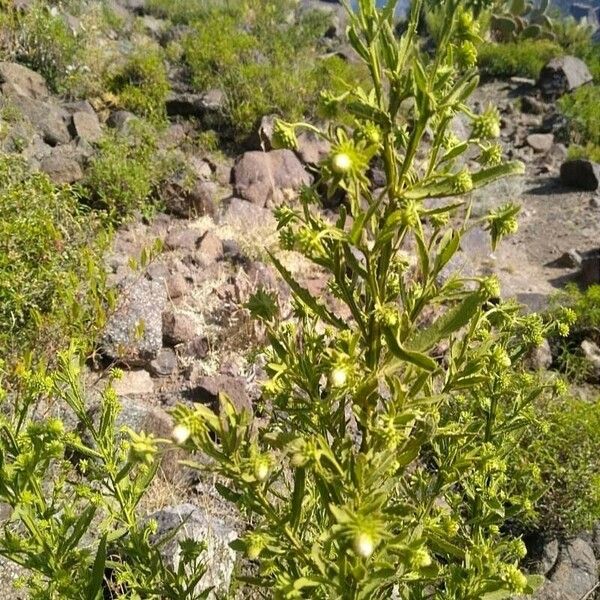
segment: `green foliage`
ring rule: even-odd
[[[338,94],[345,90],[341,79],[356,82],[359,76],[353,67],[338,57],[317,58],[315,45],[326,24],[309,13],[298,23],[285,25],[285,5],[266,0],[255,0],[255,10],[246,9],[243,13],[230,14],[227,10],[215,11],[209,18],[196,22],[192,33],[183,40],[184,58],[190,69],[193,84],[199,91],[214,87],[224,90],[227,98],[225,113],[226,126],[232,130],[238,140],[248,136],[263,115],[275,113],[288,120],[313,116],[320,91],[328,90]],[[213,34],[219,30],[219,37]]]
[[[152,47],[143,47],[136,50],[118,70],[109,77],[109,89],[118,96],[118,101],[122,107],[144,117],[161,121],[165,116],[165,101],[170,89],[163,54],[160,49]]]
[[[81,209],[76,195],[70,189],[55,186],[44,174],[30,174],[24,161],[14,156],[0,156],[0,335],[0,353],[4,359],[11,359],[15,354],[22,355],[34,347],[42,354],[51,355],[69,337],[84,335],[89,339],[101,323],[105,296],[103,269],[99,265],[101,252],[104,244],[98,234],[93,218]]]
[[[226,12],[234,16],[241,14],[243,6],[242,0],[191,0],[183,1],[163,0],[148,0],[146,7],[149,13],[164,19],[168,19],[175,24],[187,24],[203,20],[209,18],[216,12]],[[253,0],[252,4],[260,6],[260,0]],[[282,5],[290,6],[287,0],[283,0]]]
[[[553,306],[548,319],[560,317],[566,313],[571,321],[570,329],[562,335],[557,335],[551,342],[555,349],[557,367],[565,373],[569,379],[577,382],[586,381],[591,371],[591,366],[583,354],[580,344],[586,339],[600,345],[600,285],[594,285],[583,291],[573,285],[569,285],[553,299]]]
[[[125,132],[108,132],[100,142],[98,154],[91,160],[86,177],[85,184],[94,206],[106,211],[110,222],[118,223],[130,217],[134,211],[151,211],[157,203],[157,187],[168,175],[172,166],[166,158],[158,152],[156,136],[152,127],[141,121],[129,122]]]
[[[15,59],[43,75],[51,88],[55,91],[62,91],[63,84],[68,75],[77,67],[77,60],[81,42],[70,29],[62,15],[41,0],[34,3],[32,7],[22,13],[14,9],[9,9],[0,19],[0,28],[5,29],[3,37],[7,47],[3,49],[8,58]]]
[[[543,39],[539,40],[523,40],[512,43],[486,43],[481,45],[479,49],[479,64],[482,72],[488,75],[500,77],[520,76],[537,79],[541,70],[549,60],[564,54],[562,48],[556,43],[549,40]]]
[[[600,164],[600,146],[589,142],[584,145],[572,144],[568,149],[568,159],[587,159]]]
[[[157,472],[161,446],[155,438],[128,430],[120,430],[116,424],[119,407],[115,392],[109,387],[103,392],[99,419],[93,420],[86,405],[79,363],[70,352],[60,356],[60,368],[53,372],[23,370],[17,384],[11,387],[11,398],[2,386],[2,374],[0,370],[0,399],[3,405],[0,420],[0,501],[12,511],[11,518],[3,523],[0,535],[0,554],[26,568],[23,582],[33,600],[145,598],[157,600],[204,600],[210,592],[195,589],[204,571],[201,544],[190,540],[182,542],[179,566],[173,569],[161,556],[161,547],[168,539],[152,539],[157,524],[139,514],[138,504]],[[66,415],[78,423],[79,430],[69,430],[59,418],[34,416],[40,403],[49,399]]]
[[[200,466],[221,476],[220,493],[247,514],[251,529],[234,546],[258,565],[249,581],[276,598],[388,599],[393,594],[412,600],[433,596],[464,600],[500,598],[532,591],[531,583],[518,568],[525,544],[500,533],[507,520],[532,511],[532,501],[522,487],[527,474],[506,475],[527,423],[535,419],[533,405],[545,387],[518,368],[521,357],[551,330],[537,315],[521,316],[517,306],[497,302],[500,287],[494,278],[463,279],[459,274],[441,277],[470,225],[464,194],[504,175],[523,173],[521,163],[502,163],[502,153],[489,151],[500,131],[496,109],[475,116],[465,105],[477,82],[476,69],[457,64],[453,47],[477,39],[472,22],[464,23],[459,0],[445,2],[446,16],[436,55],[426,64],[418,49],[416,30],[421,1],[415,2],[408,30],[398,42],[392,30],[393,2],[379,12],[373,0],[361,0],[356,14],[350,16],[349,41],[372,75],[369,89],[356,86],[344,100],[354,122],[351,128],[333,124],[325,131],[304,123],[278,123],[277,140],[294,148],[297,130],[307,129],[331,143],[331,154],[321,162],[317,184],[302,191],[300,207],[280,206],[276,211],[282,247],[299,252],[326,275],[334,309],[303,287],[274,255],[271,260],[292,291],[294,320],[282,320],[275,297],[261,290],[247,306],[266,328],[270,345],[266,350],[267,380],[260,429],[223,395],[219,414],[202,405],[175,409],[184,446],[207,454],[213,462]],[[494,243],[516,229],[516,208],[508,205],[483,218]],[[318,205],[323,198],[344,191],[347,197],[336,221],[324,219]],[[469,139],[460,140],[450,133],[450,122],[461,112],[473,121]],[[388,183],[375,192],[366,174],[372,160],[381,162]],[[480,169],[470,171],[456,160],[470,149],[479,152]],[[443,198],[434,208],[423,200]]]
[[[584,144],[589,143],[600,146],[600,114],[597,109],[600,104],[600,85],[587,85],[575,90],[573,93],[566,95],[559,100],[559,107],[564,114],[568,117],[572,126],[571,131],[571,140],[577,143]]]
[[[550,15],[550,0],[499,0],[494,7],[491,19],[491,31],[496,40],[505,42],[529,39],[555,39],[554,28],[554,22]]]
[[[544,427],[533,436],[526,436],[521,445],[522,459],[535,466],[531,469],[532,476],[539,481],[541,496],[537,504],[535,525],[538,530],[550,535],[574,534],[592,527],[600,518],[600,457],[598,453],[598,432],[600,428],[600,399],[592,402],[573,398],[542,402],[537,408]],[[600,303],[595,310],[600,310]]]

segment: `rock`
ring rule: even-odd
[[[201,94],[172,92],[166,100],[166,110],[168,116],[195,117],[202,119],[209,113],[223,110],[226,99],[224,93],[219,90],[210,90]]]
[[[163,192],[167,212],[183,218],[191,218],[199,216],[208,215],[213,216],[215,213],[217,187],[215,183],[211,181],[198,180],[190,187],[184,179],[180,177],[172,178],[164,187]]]
[[[144,278],[127,277],[120,285],[121,291],[117,308],[109,319],[102,336],[100,344],[101,350],[108,358],[130,366],[144,366],[156,357],[162,346],[162,314],[166,306],[167,300],[165,286],[161,281],[150,281]]]
[[[40,169],[49,176],[52,181],[57,184],[71,184],[83,179],[84,173],[79,163],[65,145],[52,149],[51,153],[46,157],[41,160]]]
[[[556,265],[563,268],[581,268],[582,259],[581,255],[575,249],[571,249],[566,252],[556,261]]]
[[[552,147],[554,143],[554,135],[551,133],[539,133],[528,135],[526,139],[528,145],[532,148],[537,152],[548,152]]]
[[[106,123],[108,126],[119,131],[125,130],[130,122],[138,118],[132,113],[128,111],[123,110],[111,111]]]
[[[175,273],[167,277],[166,281],[167,291],[168,295],[171,300],[179,298],[185,294],[187,290],[187,283],[185,277],[180,273]]]
[[[189,313],[169,311],[163,314],[163,337],[166,344],[174,346],[180,344],[189,342],[197,336],[199,327],[195,317]]]
[[[575,538],[561,548],[557,564],[552,573],[550,579],[552,583],[564,596],[568,600],[581,600],[592,590],[598,581],[598,574],[596,560],[592,549],[589,544],[580,538]]]
[[[177,357],[173,350],[169,348],[162,348],[159,352],[154,360],[150,364],[150,368],[153,374],[159,377],[165,377],[177,371],[178,365]]]
[[[311,132],[302,132],[298,137],[298,148],[297,152],[302,162],[306,164],[315,165],[322,161],[329,153],[331,148],[330,143],[322,138]]]
[[[3,600],[26,600],[28,596],[22,588],[21,590],[17,584],[20,579],[25,577],[29,574],[26,569],[2,556],[0,559],[0,584],[2,591],[2,596]]]
[[[312,180],[311,176],[304,170],[300,161],[291,150],[275,150],[267,153],[256,151],[246,152],[239,158],[234,167],[233,176],[236,195],[257,205],[263,207],[269,204],[276,204],[284,200],[286,192],[294,192],[299,190],[301,186],[310,184]]]
[[[68,143],[71,139],[71,137],[66,123],[68,116],[67,112],[55,104],[50,101],[45,101],[26,96],[12,94],[8,97],[14,102],[24,119],[29,122],[36,131],[38,131],[44,141],[51,146]]]
[[[595,209],[599,209],[600,207],[600,196],[595,196],[591,198],[589,204],[591,208]]]
[[[209,264],[217,261],[223,258],[224,253],[223,244],[219,237],[209,230],[203,237],[198,247],[198,254],[202,263]]]
[[[534,97],[530,96],[523,96],[521,99],[521,108],[522,112],[531,114],[540,115],[545,113],[548,109],[548,105]]]
[[[199,359],[203,359],[206,358],[210,349],[210,345],[208,340],[206,337],[199,335],[201,336],[197,336],[178,350],[183,354],[187,356]]]
[[[186,228],[177,228],[172,230],[168,235],[165,241],[166,248],[173,250],[182,250],[191,251],[195,250],[202,236],[202,231],[191,227]]]
[[[526,367],[531,370],[536,371],[549,369],[552,364],[553,360],[551,349],[548,340],[544,339],[541,345],[533,348],[530,350],[525,358]]]
[[[148,394],[152,394],[154,391],[154,384],[148,372],[144,370],[136,370],[134,371],[125,371],[120,379],[114,381],[113,387],[118,396],[127,396]]]
[[[559,543],[557,539],[553,539],[544,545],[540,562],[541,573],[545,575],[552,570],[556,563],[559,555]]]
[[[589,340],[584,340],[581,344],[581,349],[585,358],[588,362],[593,371],[590,374],[590,378],[596,381],[600,380],[600,349],[597,344]]]
[[[214,591],[220,595],[227,596],[236,562],[236,552],[230,548],[229,544],[238,537],[236,530],[222,519],[215,516],[204,508],[200,508],[190,504],[182,504],[165,508],[151,515],[151,519],[155,520],[158,525],[157,531],[153,536],[153,542],[157,542],[162,539],[168,539],[167,543],[160,546],[163,559],[176,571],[180,562],[181,554],[180,542],[189,539],[205,543],[206,571],[198,585],[198,591],[214,586]]]
[[[254,230],[258,228],[267,227],[275,231],[276,226],[276,222],[271,210],[250,203],[239,198],[232,198],[229,202],[225,211],[219,220],[220,224],[242,231]]]
[[[553,101],[567,92],[573,91],[583,85],[591,82],[593,78],[586,64],[581,60],[572,56],[563,56],[551,60],[542,70],[538,80],[538,84],[545,100]]]
[[[589,191],[593,191],[597,190],[600,184],[600,164],[584,159],[575,159],[564,162],[561,166],[560,174],[562,183],[567,186]]]
[[[73,114],[72,119],[72,134],[82,139],[89,143],[94,143],[99,141],[102,136],[102,130],[97,115],[93,113],[81,111]]]
[[[48,98],[50,94],[45,80],[41,75],[30,69],[19,64],[10,62],[0,62],[0,89],[6,95],[10,95],[6,92],[16,93],[17,95],[39,100],[43,100]]]
[[[244,379],[240,377],[232,377],[225,375],[217,375],[213,376],[202,376],[194,380],[190,396],[193,401],[211,405],[214,410],[219,410],[219,394],[223,393],[229,397],[235,407],[239,410],[245,410],[252,413],[252,404],[246,389],[246,383]]]
[[[581,281],[583,285],[587,287],[591,285],[600,284],[600,249],[596,249],[585,253],[582,255],[581,268]]]

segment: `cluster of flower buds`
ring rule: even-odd
[[[490,105],[483,113],[474,117],[472,121],[471,139],[497,139],[500,135],[500,115],[498,109]]]

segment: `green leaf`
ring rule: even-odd
[[[250,298],[244,307],[248,309],[253,317],[267,321],[272,321],[279,313],[279,311],[275,294],[267,291],[260,287]]]
[[[103,594],[102,585],[104,577],[106,558],[107,534],[104,534],[100,540],[90,575],[86,591],[85,597],[91,600],[97,600],[101,599]]]
[[[513,161],[500,165],[480,170],[479,172],[472,174],[472,179],[474,187],[476,188],[484,186],[496,180],[507,176],[520,175],[525,174],[525,167],[523,163],[519,161]]]
[[[406,345],[409,351],[421,352],[431,348],[442,339],[445,339],[469,323],[471,319],[480,308],[486,297],[483,292],[473,292],[463,300],[460,304],[446,312],[429,327],[417,333]]]
[[[294,531],[298,528],[302,511],[302,504],[304,499],[306,476],[306,472],[304,468],[297,468],[294,474],[294,486],[291,504],[290,524]]]
[[[390,352],[401,362],[408,362],[426,371],[433,372],[438,366],[435,360],[423,353],[412,350],[407,350],[401,346],[392,330],[388,327],[383,330]],[[398,367],[398,361],[394,361],[384,370],[388,373],[395,371]]]
[[[317,301],[310,293],[310,292],[298,284],[292,275],[270,251],[268,253],[273,263],[283,278],[290,287],[295,295],[305,304],[318,316],[325,321],[341,330],[347,329],[347,324],[332,313],[324,306]]]

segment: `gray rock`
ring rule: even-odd
[[[170,231],[165,241],[165,247],[171,250],[184,250],[191,251],[195,250],[202,236],[202,231],[191,227],[184,228],[177,228]]]
[[[132,113],[128,111],[123,110],[111,111],[106,123],[108,126],[119,131],[123,131],[127,129],[128,124],[132,121],[137,120],[137,117]]]
[[[525,359],[525,363],[528,368],[535,371],[549,369],[553,361],[551,349],[548,340],[544,339],[541,345],[534,348],[528,353]]]
[[[177,371],[178,365],[177,357],[174,351],[169,348],[162,348],[159,352],[154,360],[150,364],[150,368],[153,374],[159,377],[166,377]]]
[[[191,218],[199,216],[208,215],[212,216],[215,214],[217,187],[213,181],[197,180],[191,187],[183,178],[178,176],[171,179],[163,188],[163,195],[167,212],[183,218]]]
[[[209,230],[203,237],[198,247],[198,255],[202,264],[209,264],[217,261],[223,258],[224,252],[223,244],[219,237]]]
[[[207,569],[199,584],[198,591],[214,586],[216,594],[227,595],[230,585],[236,561],[236,554],[228,545],[237,538],[238,534],[234,527],[224,520],[213,515],[207,510],[191,504],[183,504],[162,509],[149,517],[158,523],[157,533],[153,535],[153,542],[169,537],[169,541],[161,547],[161,553],[169,565],[177,570],[181,556],[180,542],[186,539],[200,541],[206,544],[205,556]]]
[[[567,186],[589,191],[593,191],[597,190],[600,184],[600,164],[584,159],[576,159],[564,162],[561,166],[560,174],[562,183]]]
[[[68,117],[67,112],[57,105],[50,101],[45,101],[32,97],[21,95],[11,90],[8,94],[6,89],[3,89],[4,94],[17,106],[24,119],[29,122],[47,144],[54,146],[68,143],[71,139],[66,122]]]
[[[329,142],[311,132],[302,132],[298,137],[298,148],[297,153],[304,164],[317,164],[323,160],[329,154],[331,147]]]
[[[537,133],[528,135],[526,139],[528,145],[532,148],[537,152],[548,152],[552,147],[554,143],[554,135],[551,133]]]
[[[542,101],[534,97],[530,96],[523,96],[521,99],[521,108],[522,112],[531,114],[540,115],[545,113],[548,109],[548,105]]]
[[[25,590],[17,589],[15,585],[19,579],[27,575],[27,571],[19,565],[10,561],[4,557],[0,555],[0,584],[2,591],[2,600],[25,600],[29,597]]]
[[[258,228],[267,227],[274,230],[276,226],[276,222],[271,210],[250,203],[239,198],[232,198],[229,202],[224,212],[220,218],[218,223],[243,231],[252,230]]]
[[[598,581],[598,573],[596,561],[591,545],[579,538],[567,542],[561,549],[557,564],[550,577],[550,581],[564,596],[566,600],[580,600],[593,589]]]
[[[541,71],[538,81],[538,85],[542,92],[544,99],[552,101],[566,93],[574,90],[592,81],[593,78],[586,64],[581,60],[572,56],[563,56],[551,60]]]
[[[133,371],[125,371],[120,379],[116,380],[113,385],[113,387],[118,396],[131,396],[151,394],[154,392],[154,384],[147,370],[135,370]]]
[[[600,249],[596,249],[585,253],[582,255],[581,266],[581,282],[585,287],[596,284],[600,284]]]
[[[234,166],[233,177],[236,195],[259,206],[277,204],[284,200],[286,193],[296,192],[304,185],[309,185],[313,179],[304,169],[302,164],[293,152],[289,150],[275,150],[267,153],[256,151],[247,152],[240,157]]]
[[[556,564],[559,555],[559,551],[560,547],[557,539],[554,539],[549,542],[545,544],[542,553],[540,564],[541,572],[545,575],[551,571]]]
[[[245,410],[252,413],[252,404],[246,388],[246,383],[244,379],[240,377],[233,377],[225,375],[216,375],[214,376],[201,376],[193,381],[193,387],[190,395],[194,401],[211,405],[214,410],[219,410],[219,394],[222,393],[228,396],[234,405],[239,410]]]
[[[187,289],[187,282],[184,276],[180,273],[174,273],[166,278],[166,283],[168,296],[172,300],[182,297],[186,293]]]
[[[94,143],[100,140],[102,136],[102,130],[97,116],[95,113],[91,113],[84,111],[74,112],[72,119],[72,130],[74,135],[89,143]]]
[[[589,204],[591,208],[595,209],[599,209],[600,207],[600,196],[595,196],[591,198]]]
[[[166,109],[168,116],[196,117],[202,119],[209,113],[219,111],[223,109],[225,104],[225,95],[219,90],[210,90],[201,94],[172,92],[166,100]]]
[[[195,317],[189,313],[181,312],[168,311],[163,314],[163,336],[166,344],[172,346],[189,342],[196,338],[198,334],[199,325]]]
[[[41,100],[47,99],[50,94],[45,79],[39,74],[32,70],[17,63],[5,62],[0,62],[0,88],[4,94],[9,95],[15,93],[20,96]]]
[[[589,340],[584,340],[581,344],[581,349],[585,358],[588,362],[591,368],[590,379],[594,381],[600,380],[600,346]]]
[[[571,249],[565,253],[556,261],[556,265],[564,268],[580,268],[582,263],[582,258],[580,254],[575,249]]]
[[[51,150],[50,154],[42,159],[40,163],[40,169],[47,174],[54,183],[61,184],[71,184],[83,179],[84,174],[81,166],[76,158],[73,148],[66,146],[59,146]]]
[[[167,303],[165,285],[159,281],[150,281],[144,278],[136,278],[128,277],[122,282],[118,307],[109,319],[101,340],[101,350],[108,358],[130,366],[144,366],[156,357],[162,346],[162,315]]]

